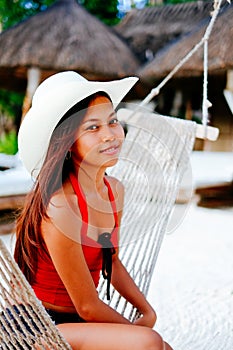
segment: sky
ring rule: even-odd
[[[132,3],[135,3],[136,7],[139,8],[143,8],[145,5],[147,1],[145,0],[120,0],[118,1],[119,3],[118,7],[120,12],[126,12],[130,10]]]

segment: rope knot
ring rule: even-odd
[[[103,248],[112,248],[113,246],[110,240],[111,236],[111,234],[107,232],[105,232],[101,234],[98,239],[98,243],[100,243],[101,244]]]
[[[102,248],[102,272],[103,278],[107,280],[107,300],[110,300],[110,286],[112,270],[112,255],[115,254],[115,249],[110,239],[111,238],[111,234],[107,232],[105,232],[100,235],[98,239],[98,243],[101,244]]]

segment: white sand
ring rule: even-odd
[[[157,311],[158,320],[155,328],[172,344],[175,350],[233,350],[233,344],[233,227],[233,208],[228,210],[220,210],[199,208],[192,204],[183,221],[176,231],[165,237],[157,263],[149,293],[149,299]]]

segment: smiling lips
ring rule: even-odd
[[[120,149],[120,145],[118,144],[116,145],[112,145],[109,147],[99,151],[101,152],[99,153],[103,153],[109,155],[114,155],[118,153]]]

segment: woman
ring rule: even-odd
[[[123,128],[118,121],[114,108],[136,82],[138,78],[128,78],[112,82],[89,82],[75,72],[61,72],[47,79],[39,86],[33,98],[32,106],[22,123],[19,133],[19,151],[23,163],[36,179],[34,188],[27,198],[26,203],[17,223],[15,259],[49,314],[73,349],[125,350],[134,345],[134,350],[151,349],[157,350],[171,349],[153,329],[156,319],[156,313],[139,290],[118,258],[118,236],[123,207],[124,195],[123,185],[116,179],[106,175],[106,169],[116,164],[124,138]],[[96,291],[101,270],[107,281],[107,294],[109,298],[109,286],[110,282],[119,292],[124,297],[139,310],[142,316],[132,324],[125,318],[101,300]]]

